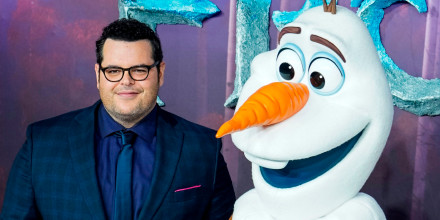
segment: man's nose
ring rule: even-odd
[[[132,78],[130,74],[129,70],[123,70],[123,76],[120,82],[122,84],[127,85],[134,84],[135,80],[133,79]]]

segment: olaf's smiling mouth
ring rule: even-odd
[[[342,160],[351,150],[357,142],[363,132],[363,130],[355,136],[341,145],[331,150],[309,158],[289,161],[287,165],[282,169],[272,169],[260,167],[260,171],[265,181],[272,186],[278,188],[288,188],[295,187],[312,180],[328,171]]]

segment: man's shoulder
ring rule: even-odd
[[[39,127],[61,127],[70,125],[74,119],[75,120],[78,116],[84,115],[86,119],[90,114],[94,114],[94,110],[96,107],[100,102],[98,102],[93,105],[88,107],[87,107],[75,110],[56,116],[38,121],[31,124],[30,126]]]
[[[178,129],[182,130],[186,132],[201,133],[206,133],[210,135],[214,134],[217,132],[214,130],[190,121],[182,117],[162,109],[159,109],[159,116],[161,117],[167,122],[177,129]]]

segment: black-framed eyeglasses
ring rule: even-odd
[[[125,71],[128,71],[129,75],[133,80],[138,81],[142,81],[148,78],[149,72],[153,67],[157,66],[157,65],[161,62],[157,61],[151,65],[141,65],[133,66],[128,68],[124,68],[116,66],[102,67],[100,63],[100,70],[102,70],[106,79],[111,82],[117,82],[121,81],[124,75]]]

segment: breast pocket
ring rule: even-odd
[[[171,191],[171,196],[169,197],[170,201],[174,202],[178,202],[190,200],[204,197],[209,196],[208,191],[203,185],[194,185],[190,186],[186,186],[177,188]]]

